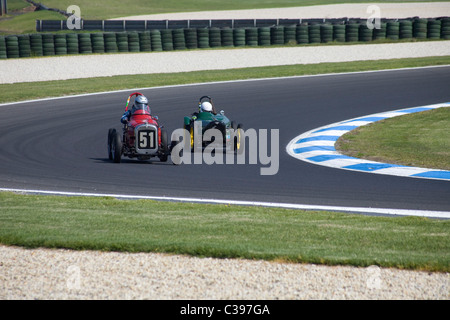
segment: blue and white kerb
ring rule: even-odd
[[[376,162],[368,160],[354,158],[339,153],[335,148],[336,141],[344,134],[361,126],[385,119],[408,114],[425,111],[442,107],[450,107],[450,103],[442,103],[438,104],[404,109],[388,112],[374,114],[340,122],[312,130],[302,134],[293,139],[287,146],[287,150],[288,154],[300,160],[320,165],[336,168],[364,172],[409,177],[433,179],[445,180],[450,181],[450,171],[405,166]]]

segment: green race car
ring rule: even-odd
[[[243,150],[243,145],[241,139],[243,136],[243,125],[230,120],[225,114],[223,110],[217,113],[213,105],[212,100],[209,96],[204,96],[199,99],[199,111],[189,116],[184,117],[184,126],[185,132],[188,136],[184,138],[190,141],[191,151],[198,151],[203,150],[208,146],[212,146],[215,148],[222,148],[226,153],[231,151],[240,154]]]

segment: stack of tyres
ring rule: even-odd
[[[162,48],[162,44],[161,33],[159,30],[152,30],[150,31],[150,35],[152,51],[157,51],[159,52],[163,50]]]
[[[209,31],[209,44],[211,48],[221,47],[222,46],[221,35],[221,30],[218,28],[210,28]]]
[[[441,38],[441,24],[442,24],[441,20],[430,20],[428,21],[427,30],[427,38],[429,39],[436,40]]]
[[[380,22],[380,24],[379,28],[374,28],[373,31],[373,39],[376,40],[382,40],[386,39],[386,35],[387,23],[385,22]]]
[[[67,35],[66,33],[67,52],[69,54],[78,54],[79,52],[79,45],[78,34],[74,33],[68,33]]]
[[[363,24],[360,24],[359,31],[359,41],[368,42],[373,40],[373,29],[368,28],[367,24]]]
[[[150,31],[139,32],[139,41],[140,51],[143,52],[148,52],[152,50],[151,47],[151,40]]]
[[[18,37],[16,36],[7,36],[5,40],[6,46],[7,57],[10,58],[18,58],[20,57],[19,50],[19,46]]]
[[[398,40],[400,36],[400,23],[397,21],[389,21],[391,22],[387,22],[386,29],[386,38],[392,40]]]
[[[34,34],[31,34],[30,37],[30,41],[31,55],[34,56],[43,56],[43,46],[42,35],[38,33]],[[77,43],[78,43],[78,38],[76,39]]]
[[[332,42],[333,40],[333,26],[330,24],[323,24],[320,26],[321,42],[325,43]]]
[[[246,28],[245,31],[246,45],[251,46],[258,46],[258,29],[256,28]]]
[[[399,31],[399,38],[402,39],[412,39],[413,37],[413,25],[412,21],[408,20],[404,20],[400,22]]]
[[[262,27],[258,28],[258,45],[261,46],[267,46],[271,44],[271,38],[270,34],[271,32],[269,27]]]
[[[59,34],[59,33],[54,35],[55,54],[58,55],[66,55],[67,53],[67,45],[66,34]]]
[[[233,29],[229,28],[222,28],[221,31],[221,36],[222,46],[225,47],[232,47],[234,46],[233,33]]]
[[[116,41],[118,49],[118,52],[128,52],[128,37],[127,33],[123,32],[117,32],[116,35]]]
[[[320,24],[312,24],[310,25],[309,26],[308,32],[309,38],[309,43],[320,43],[321,41],[321,30],[320,32],[321,27]]]
[[[6,44],[5,38],[4,36],[0,36],[0,59],[7,59]]]
[[[308,32],[309,34],[308,25],[306,24],[302,24],[297,26],[296,27],[296,38],[297,44],[308,44],[309,42],[309,37]]]
[[[284,27],[282,26],[276,26],[271,28],[271,44],[274,45],[282,45],[285,43],[284,40]]]
[[[442,18],[441,23],[441,38],[446,40],[450,40],[450,18]]]
[[[104,42],[105,52],[108,53],[114,53],[118,52],[118,49],[116,35],[115,33],[110,32],[104,34]]]
[[[51,56],[55,55],[54,38],[53,34],[42,34],[42,38],[43,54],[45,56]]]
[[[198,29],[197,30],[197,36],[198,48],[209,48],[209,30],[206,28],[200,28]]]
[[[234,46],[236,47],[245,46],[246,42],[245,29],[241,28],[235,28],[233,30]]]
[[[80,54],[92,54],[92,49],[91,34],[89,33],[81,33],[77,36],[79,36],[79,50]]]
[[[22,57],[30,57],[31,55],[31,49],[30,36],[28,35],[20,35],[18,36],[19,52],[19,56]]]
[[[163,51],[172,51],[174,50],[173,39],[172,29],[163,29],[159,31],[161,31],[161,35],[162,47]]]
[[[414,19],[413,24],[413,37],[417,39],[426,39],[427,37],[427,28],[428,20],[426,19]]]
[[[174,50],[184,50],[186,49],[186,45],[184,29],[174,29],[172,33],[173,35],[173,42]]]
[[[333,26],[333,40],[337,42],[345,42],[346,40],[345,29],[346,29],[344,24],[336,24],[334,25]]]
[[[185,40],[187,49],[196,49],[198,48],[197,35],[197,29],[193,28],[188,28],[190,29],[185,29]]]
[[[105,46],[104,37],[103,33],[99,32],[101,33],[93,33],[91,34],[92,50],[93,53],[105,53]]]
[[[345,36],[346,38],[346,42],[355,42],[359,41],[359,24],[354,22],[350,23],[349,22],[346,26]]]
[[[284,43],[288,44],[289,43],[296,43],[296,26],[294,25],[290,26],[285,26],[284,31]]]
[[[129,32],[128,35],[128,51],[131,52],[140,52],[139,36],[138,32]]]

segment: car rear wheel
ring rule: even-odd
[[[242,140],[244,136],[243,137],[244,128],[242,124],[238,124],[235,139],[235,152],[238,154],[242,154],[244,150],[243,141],[244,140]]]
[[[122,145],[121,136],[117,131],[112,135],[111,152],[112,156],[115,163],[119,163],[121,162],[122,150]]]
[[[112,147],[111,142],[112,144],[112,138],[113,134],[115,131],[115,129],[111,129],[113,128],[109,129],[108,134],[108,154],[109,160],[113,160]]]
[[[162,129],[161,130],[161,148],[162,154],[159,158],[161,162],[166,162],[168,159],[169,148],[168,143],[168,138],[166,130]]]

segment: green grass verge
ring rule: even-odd
[[[65,20],[65,17],[56,12],[50,11],[35,11],[15,16],[4,20],[0,20],[0,34],[8,35],[9,34],[21,34],[36,33],[36,20]]]
[[[28,83],[4,84],[0,85],[0,102],[11,102],[23,100],[51,97],[126,89],[130,89],[206,82],[275,77],[310,75],[329,73],[352,72],[361,71],[378,70],[450,64],[450,56],[439,57],[385,60],[348,62],[342,63],[326,63],[303,65],[297,65],[247,68],[226,70],[216,70],[162,74],[140,75],[130,75],[58,81],[48,81]]]
[[[7,4],[8,12],[10,13],[19,10],[21,10],[30,6],[32,5],[25,0],[7,0]]]
[[[383,120],[369,125],[360,127],[344,135],[337,141],[336,148],[344,154],[354,157],[377,161],[402,165],[420,167],[450,170],[450,108],[440,108],[434,110],[421,112]]]
[[[37,247],[66,248],[81,250],[105,250],[139,252],[165,252],[177,254],[185,254],[204,257],[259,259],[300,263],[317,263],[331,265],[351,265],[363,267],[371,265],[411,269],[448,272],[450,257],[450,221],[411,217],[388,218],[329,212],[306,211],[270,208],[161,202],[146,200],[120,200],[104,197],[100,198],[23,195],[0,192],[0,242],[9,245],[17,245],[33,248]]]

